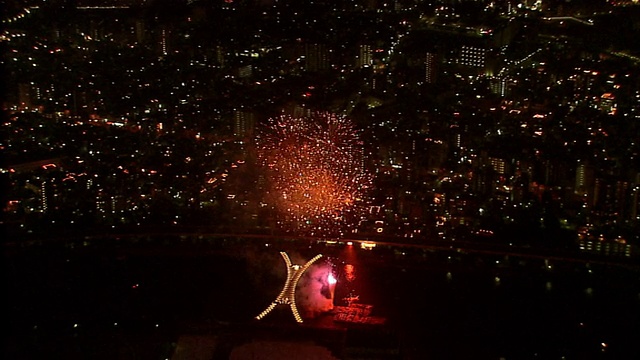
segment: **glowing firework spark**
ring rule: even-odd
[[[328,113],[316,113],[313,117],[303,118],[283,116],[270,120],[269,124],[258,136],[259,159],[262,165],[267,169],[270,186],[271,201],[282,215],[281,223],[291,230],[295,230],[312,235],[339,235],[353,224],[353,220],[357,217],[364,195],[370,184],[370,179],[362,165],[362,147],[357,134],[350,121],[346,117]]]
[[[333,276],[334,275],[330,272],[327,278],[327,281],[329,285],[335,285],[337,281],[337,279]]]

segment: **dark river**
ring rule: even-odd
[[[595,262],[552,260],[534,257],[381,246],[366,251],[357,242],[352,245],[266,239],[232,239],[166,236],[14,244],[5,247],[5,336],[4,359],[170,359],[180,334],[195,332],[217,334],[219,350],[213,358],[228,358],[231,349],[242,342],[243,329],[255,327],[255,316],[273,301],[282,289],[287,271],[279,251],[287,251],[294,263],[301,264],[318,253],[325,255],[302,278],[299,286],[309,286],[317,269],[329,269],[337,279],[332,305],[346,305],[349,298],[357,303],[374,305],[372,315],[386,318],[386,324],[372,331],[371,342],[359,341],[357,348],[383,348],[390,351],[369,352],[367,358],[447,359],[640,359],[640,271],[638,267]],[[289,310],[279,309],[260,321],[296,327]],[[307,324],[313,324],[312,309],[301,309]],[[318,283],[317,292],[326,305],[326,286]],[[348,336],[340,348],[344,350],[355,347]],[[349,351],[341,351],[335,357],[354,358]]]

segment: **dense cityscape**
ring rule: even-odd
[[[350,1],[224,0],[37,0],[2,2],[3,108],[0,173],[4,185],[2,227],[6,234],[5,253],[45,240],[58,241],[157,234],[242,239],[264,239],[267,248],[281,238],[333,245],[355,245],[368,257],[377,243],[400,247],[381,257],[423,268],[410,252],[428,248],[498,254],[497,267],[511,255],[544,259],[543,271],[552,269],[549,258],[579,262],[581,271],[592,273],[589,262],[634,266],[627,284],[636,309],[640,296],[637,262],[640,252],[640,4],[636,1],[544,1],[354,0]],[[370,358],[398,358],[411,353],[408,345],[398,351]],[[605,353],[608,342],[598,342],[595,354]],[[503,275],[490,270],[494,288]],[[448,252],[436,260],[449,265],[452,258]],[[587,350],[567,354],[592,359]],[[451,283],[451,270],[441,277]]]

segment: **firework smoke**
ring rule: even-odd
[[[304,312],[304,318],[312,318],[320,314],[333,309],[333,295],[331,287],[336,284],[330,284],[328,280],[329,276],[332,271],[332,266],[325,264],[319,264],[310,266],[298,285],[296,301],[300,310]]]

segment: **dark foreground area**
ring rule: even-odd
[[[169,236],[165,238],[149,238],[39,242],[4,247],[5,297],[3,359],[197,359],[260,358],[277,358],[283,351],[289,358],[308,357],[304,351],[315,350],[316,358],[419,359],[640,359],[640,271],[637,266],[550,260],[537,258],[385,246],[364,250],[355,244],[290,241],[232,240]],[[338,275],[334,304],[343,306],[346,293],[357,293],[360,302],[374,305],[374,315],[386,317],[387,323],[378,327],[334,324],[330,314],[295,325],[290,313],[280,308],[260,322],[253,318],[278,295],[286,275],[279,251],[286,250],[295,259],[308,259],[320,252]],[[344,265],[353,265],[348,282]]]

